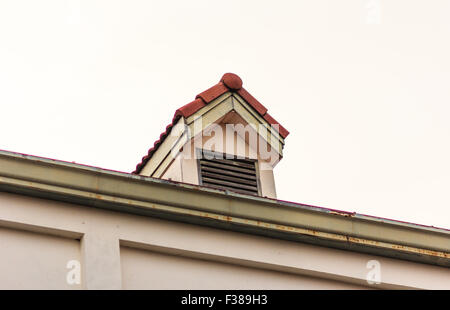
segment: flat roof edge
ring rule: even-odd
[[[354,213],[334,210],[224,191],[140,176],[131,174],[5,151],[0,151],[0,190],[3,191],[109,209],[116,211],[138,214],[249,233],[253,233],[281,239],[305,242],[320,245],[444,266],[450,266],[450,230],[373,217]]]

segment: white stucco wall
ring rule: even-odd
[[[283,289],[405,287],[443,289],[450,287],[450,269],[429,265],[305,244],[153,218],[0,192],[0,277],[0,288],[73,288],[98,289],[173,288],[181,289],[213,287],[219,289],[239,288],[246,289],[278,288]],[[81,285],[68,285],[65,281],[68,270],[66,266],[67,260],[81,260]],[[366,282],[367,264],[371,259],[380,262],[382,284],[370,285]]]
[[[177,289],[202,290],[215,289],[219,290],[228,289],[265,289],[269,290],[274,289],[361,289],[360,286],[333,281],[276,271],[267,270],[226,263],[166,254],[145,250],[127,247],[121,247],[121,257],[123,289]]]
[[[0,227],[0,289],[80,289],[82,285],[69,285],[66,279],[66,275],[72,269],[67,269],[67,263],[73,260],[81,261],[81,249],[79,240],[25,231],[17,229],[4,228]],[[74,268],[70,264],[69,267]]]

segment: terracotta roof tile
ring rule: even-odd
[[[268,110],[255,98],[243,88],[242,88],[237,91],[237,93],[246,101],[262,116],[264,116],[267,112]]]
[[[219,83],[215,85],[207,90],[201,93],[196,96],[196,99],[201,98],[206,104],[209,103],[223,94],[229,91],[229,89],[221,82],[219,82]]]
[[[193,114],[197,111],[206,106],[205,102],[200,98],[199,98],[195,100],[178,109],[175,114],[176,116],[179,115],[180,115],[186,118]]]
[[[231,73],[225,73],[222,78],[221,81],[222,82],[231,90],[238,90],[242,88],[242,85],[243,83],[240,77],[235,74]]]
[[[165,131],[160,135],[160,139],[155,142],[152,148],[150,148],[146,156],[143,157],[141,163],[138,164],[132,173],[136,174],[140,173],[142,169],[152,156],[159,146],[171,132],[172,128],[179,119],[181,117],[186,118],[194,114],[209,103],[223,94],[229,91],[236,92],[268,122],[273,125],[278,125],[280,135],[284,138],[290,133],[270,115],[267,113],[267,109],[255,98],[242,87],[242,81],[240,77],[232,73],[225,73],[218,84],[197,95],[195,100],[176,110],[176,111],[171,123],[167,126]]]
[[[278,130],[280,135],[284,138],[288,136],[289,135],[289,131],[287,130],[278,122],[268,113],[267,113],[263,116],[266,121],[272,125],[278,125]]]

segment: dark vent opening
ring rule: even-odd
[[[199,167],[199,172],[200,184],[219,188],[231,190],[247,194],[259,195],[259,184],[256,166],[256,160],[238,158],[219,153],[215,153],[204,150],[200,152],[201,155],[198,161]]]

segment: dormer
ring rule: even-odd
[[[226,73],[218,84],[197,95],[194,101],[178,109],[169,125],[138,165],[133,173],[152,177],[210,187],[242,193],[272,198],[276,198],[276,191],[273,170],[277,163],[282,159],[285,140],[289,132],[272,117],[264,106],[242,87],[242,81],[239,76],[231,73]]]

